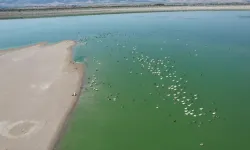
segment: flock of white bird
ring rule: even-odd
[[[209,110],[205,108],[201,107],[197,107],[197,105],[193,105],[200,99],[200,94],[193,94],[187,91],[186,88],[188,81],[185,77],[178,74],[176,69],[175,62],[170,56],[162,56],[162,58],[153,58],[148,55],[144,54],[144,52],[138,51],[136,46],[132,47],[130,50],[124,45],[118,43],[115,45],[131,52],[129,57],[123,57],[125,61],[130,61],[134,63],[134,65],[139,65],[144,71],[136,74],[143,75],[148,73],[153,75],[151,76],[155,76],[159,79],[154,83],[154,87],[157,92],[157,89],[164,89],[165,91],[162,96],[163,100],[171,100],[174,104],[178,104],[183,106],[183,115],[188,116],[195,118],[206,116],[210,114],[212,118],[210,121],[219,117],[217,114],[217,109],[213,110]],[[99,91],[96,86],[100,84],[100,80],[99,82],[97,78],[94,73],[89,79],[89,88],[95,91]],[[117,101],[120,94],[110,94],[107,97],[108,100],[113,101]],[[101,61],[93,57],[93,62],[97,65],[101,65]],[[132,74],[136,72],[130,68],[127,74]],[[154,108],[159,109],[161,106],[157,104]],[[199,122],[197,127],[199,127],[204,123]],[[98,39],[97,42],[104,42],[100,39]],[[113,85],[107,84],[110,88]],[[199,144],[203,147],[203,142]],[[160,51],[163,51],[163,48],[160,48]],[[154,94],[154,92],[151,92],[150,95]],[[96,72],[98,72],[98,68],[96,68]],[[199,56],[196,53],[195,56]],[[145,93],[146,96],[149,93]],[[124,109],[124,106],[120,107]],[[105,84],[103,81],[102,84]]]

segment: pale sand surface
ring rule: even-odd
[[[43,43],[19,49],[13,49],[9,51],[0,51],[0,102],[0,150],[48,150],[53,148],[58,139],[61,130],[69,114],[75,105],[79,95],[83,77],[83,65],[72,63],[72,48],[76,43],[73,41],[64,41],[59,43],[51,45],[47,45]],[[75,91],[78,95],[76,96],[71,96]]]
[[[215,5],[213,6],[209,5],[207,6],[164,6],[156,7],[158,6],[144,7],[123,7],[117,8],[119,7],[103,8],[84,8],[66,9],[62,9],[54,10],[56,9],[42,10],[35,10],[15,11],[10,11],[0,12],[0,19],[18,18],[41,17],[65,16],[74,15],[86,15],[103,14],[124,13],[129,13],[150,12],[156,12],[177,11],[200,11],[204,10],[208,11],[229,10],[250,10],[250,5]]]

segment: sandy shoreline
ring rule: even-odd
[[[0,149],[17,150],[52,150],[59,139],[62,130],[69,115],[75,106],[80,95],[83,77],[83,65],[74,63],[72,60],[72,48],[77,43],[73,41],[64,41],[51,45],[43,43],[26,47],[12,49],[5,51],[0,51],[0,83],[1,81],[0,90]],[[75,91],[77,96],[71,96]]]
[[[143,7],[124,7],[118,8],[120,7],[108,8],[85,8],[63,9],[55,9],[41,10],[37,9],[29,10],[22,10],[4,11],[0,12],[0,19],[7,19],[24,18],[28,18],[49,17],[65,16],[84,15],[91,15],[106,14],[133,13],[154,12],[161,12],[182,11],[218,11],[225,10],[223,11],[236,10],[250,10],[250,5],[220,5],[216,6],[216,5],[212,6],[210,5],[208,6],[163,6],[157,7],[159,6]]]
[[[4,54],[16,51],[20,51],[18,50],[22,49],[33,46],[44,46],[48,44],[47,42],[41,42],[39,43],[38,43],[34,45],[35,44],[31,45],[18,47],[13,48],[1,49],[0,52],[0,56]]]

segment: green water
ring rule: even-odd
[[[189,14],[195,19],[188,19],[179,17],[175,18],[167,13],[157,14],[143,14],[136,24],[126,26],[127,31],[116,33],[109,31],[113,34],[99,38],[90,37],[86,46],[79,46],[75,54],[86,57],[88,64],[85,82],[85,90],[70,122],[65,136],[62,140],[59,149],[64,150],[72,149],[107,150],[134,150],[193,149],[219,149],[233,150],[238,148],[245,149],[250,148],[248,144],[250,127],[249,101],[250,79],[250,50],[250,37],[249,20],[242,20],[238,18],[232,18],[233,13],[220,12],[215,14],[222,15],[215,18],[214,14],[204,12],[202,16],[198,12]],[[148,71],[147,67],[141,68],[142,62],[135,59],[147,56],[149,60],[154,59],[166,60],[165,57],[170,57],[170,62],[168,66],[174,66],[173,71],[176,71],[176,77],[165,78],[166,72],[162,80]],[[194,101],[191,110],[197,111],[197,117],[185,115],[184,111],[188,101],[184,104],[174,101],[172,94],[168,87],[173,84],[172,80],[182,78],[189,81],[185,84],[180,82],[185,92],[181,97],[190,97],[190,93],[198,94],[198,99]],[[90,88],[91,80],[95,80],[97,84]],[[198,116],[201,106],[205,115]],[[155,86],[164,84],[163,89]],[[165,67],[159,65],[160,71]],[[212,115],[215,111],[217,116]],[[96,87],[99,91],[94,91]],[[171,96],[167,96],[170,92]]]
[[[250,11],[228,12],[177,12],[93,16],[32,19],[27,19],[25,23],[20,20],[13,20],[0,22],[1,39],[0,44],[2,48],[24,45],[40,41],[54,42],[66,39],[80,40],[87,45],[80,44],[75,48],[74,55],[76,61],[84,62],[86,67],[83,93],[68,125],[65,135],[60,142],[57,149],[62,150],[153,150],[164,150],[168,149],[179,150],[187,149],[194,150],[202,149],[209,150],[223,150],[250,149],[249,143],[250,135],[250,100],[249,96],[250,88],[250,17],[243,17],[250,15]],[[12,35],[5,31],[11,24],[14,31]],[[28,33],[19,29],[30,27]],[[20,22],[18,27],[13,25]],[[25,37],[20,39],[21,35]]]

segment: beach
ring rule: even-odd
[[[84,15],[90,15],[107,14],[132,13],[153,12],[162,12],[183,11],[218,11],[222,10],[226,11],[239,10],[250,10],[250,5],[209,5],[205,6],[142,6],[138,7],[134,6],[126,7],[98,7],[94,8],[90,7],[78,8],[45,8],[37,9],[33,8],[29,9],[12,10],[0,11],[0,19],[7,19],[24,18],[28,18],[49,17],[65,16]]]
[[[35,45],[7,50],[0,51],[0,83],[1,81],[0,90],[0,150],[48,150],[53,149],[58,140],[65,123],[69,115],[76,104],[80,94],[83,77],[83,65],[72,62],[72,47],[76,45],[76,41],[63,41],[58,43],[49,45],[45,43],[40,43]]]

